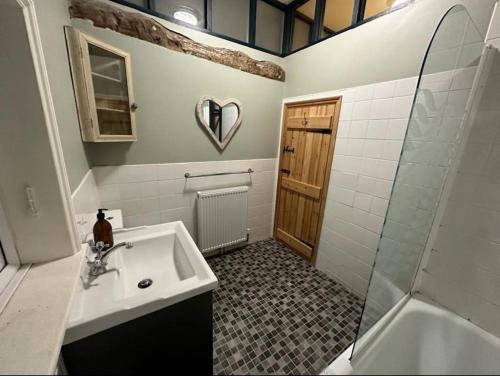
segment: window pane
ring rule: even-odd
[[[310,0],[305,3],[296,9],[296,16],[300,17],[303,20],[308,22],[312,24],[314,21],[315,12],[316,4],[316,0]]]
[[[281,54],[284,23],[284,12],[262,1],[258,1],[257,4],[256,27],[256,45]]]
[[[156,11],[165,15],[170,16],[182,22],[203,28],[205,27],[205,11],[204,0],[155,0],[155,9]]]
[[[232,0],[212,0],[212,31],[224,35],[234,38],[238,40],[248,42],[249,7],[250,9],[249,0],[240,0],[236,1]]]
[[[308,45],[309,43],[310,24],[297,17],[295,17],[293,32],[292,51],[294,51],[298,49]]]
[[[324,19],[323,26],[322,37],[327,36],[340,31],[348,27],[352,24],[352,19],[354,7],[354,0],[326,0]]]
[[[364,19],[366,19],[376,15],[392,8],[400,5],[406,2],[406,0],[367,0],[366,5],[364,16]]]
[[[296,13],[293,28],[292,51],[308,45],[309,43],[309,38],[310,30],[314,22],[314,18],[316,5],[316,0],[310,0],[305,3],[296,9]]]
[[[144,8],[148,8],[148,0],[125,0],[129,3],[134,4],[140,6]]]

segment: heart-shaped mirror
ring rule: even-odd
[[[199,122],[206,128],[208,133],[213,139],[218,147],[223,151],[235,133],[241,122],[241,104],[238,100],[234,99],[219,100],[212,97],[204,97],[198,102],[196,111]]]

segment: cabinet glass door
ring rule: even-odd
[[[93,88],[98,121],[99,133],[102,135],[117,135],[132,136],[132,123],[130,105],[129,90],[127,76],[127,66],[125,57],[90,43],[88,43],[88,48]]]

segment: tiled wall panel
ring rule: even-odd
[[[248,219],[251,242],[271,237],[276,163],[276,159],[224,161],[161,164],[93,167],[93,171],[102,205],[110,209],[122,209],[125,227],[130,227],[182,220],[195,240],[196,238],[196,192],[203,190],[245,185],[249,187],[248,206],[249,204]],[[187,172],[193,175],[224,172],[245,171],[249,168],[255,169],[253,174],[230,175],[187,179],[183,175]]]
[[[416,77],[402,80],[386,82],[328,93],[328,96],[343,95],[342,104],[325,215],[316,266],[361,296],[365,295],[394,180],[404,138],[413,102],[417,81]],[[290,101],[299,99],[294,97]]]
[[[472,125],[471,131],[439,229],[436,239],[426,266],[422,273],[420,291],[435,300],[494,334],[500,337],[500,156],[500,61],[497,53],[477,115]]]

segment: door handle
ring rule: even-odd
[[[290,174],[290,170],[288,169],[283,168],[282,167],[281,172],[286,174]]]
[[[283,150],[283,152],[289,152],[294,153],[295,149],[293,147],[291,148],[290,146],[286,145]]]

